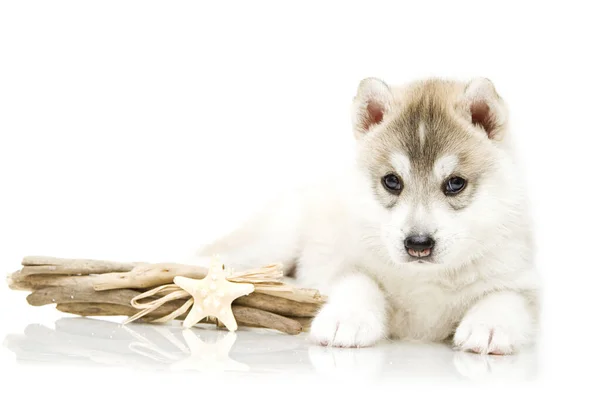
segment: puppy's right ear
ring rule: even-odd
[[[381,123],[390,110],[392,103],[392,92],[386,83],[376,78],[366,78],[361,81],[358,87],[357,92],[353,102],[353,128],[355,137],[358,139]]]

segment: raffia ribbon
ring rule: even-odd
[[[132,322],[158,309],[165,304],[172,301],[183,299],[188,299],[182,306],[165,316],[152,320],[152,322],[161,323],[168,322],[186,313],[193,304],[194,301],[190,294],[174,283],[160,286],[142,293],[131,300],[131,305],[140,311],[126,320],[125,324]],[[236,273],[229,269],[227,280],[232,282],[243,283],[248,283],[254,285],[255,291],[276,296],[286,297],[284,293],[294,291],[292,286],[288,285],[283,282],[284,273],[281,264],[272,264],[267,266]],[[158,297],[157,299],[147,301],[148,299]]]

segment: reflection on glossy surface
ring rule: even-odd
[[[203,372],[245,371],[249,370],[248,365],[233,360],[229,358],[229,354],[232,347],[236,340],[236,334],[232,332],[228,332],[224,337],[220,337],[213,343],[206,343],[190,330],[186,329],[181,332],[185,340],[190,353],[188,357],[178,361],[171,365],[171,370],[195,370]]]
[[[82,364],[92,366],[117,366],[135,369],[152,370],[253,373],[306,373],[329,377],[343,377],[357,375],[374,379],[413,380],[419,379],[454,380],[475,379],[530,379],[536,375],[536,355],[533,350],[509,357],[479,355],[454,351],[444,344],[388,343],[369,348],[351,349],[328,348],[312,345],[305,335],[289,336],[266,330],[247,329],[232,333],[212,327],[196,328],[189,330],[182,329],[180,324],[166,325],[132,324],[124,326],[119,323],[105,320],[80,318],[64,318],[56,321],[54,329],[38,324],[27,325],[23,334],[11,334],[5,338],[4,345],[15,354],[18,362]]]

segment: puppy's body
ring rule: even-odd
[[[331,298],[312,324],[311,335],[319,343],[337,346],[369,346],[384,337],[437,341],[453,337],[455,345],[465,350],[503,354],[510,353],[533,340],[537,310],[537,277],[532,265],[530,228],[523,189],[512,151],[507,141],[506,109],[489,81],[478,79],[467,84],[435,80],[415,83],[403,88],[391,89],[380,80],[368,79],[362,82],[354,102],[354,128],[357,141],[357,161],[340,177],[285,196],[238,230],[201,250],[202,257],[218,252],[233,268],[244,268],[279,261],[289,270],[294,268],[299,284],[320,289]],[[432,246],[414,251],[407,240],[414,237],[431,239]],[[460,177],[466,184],[455,194],[446,190],[451,177]],[[391,191],[385,180],[390,174],[398,187]]]

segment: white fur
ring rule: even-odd
[[[527,306],[523,297],[511,292],[502,292],[489,295],[474,305],[466,314],[455,333],[454,344],[461,349],[480,353],[503,354],[510,354],[530,341],[534,331],[533,322],[527,312]]]
[[[426,134],[425,129],[425,125],[421,122],[418,129],[420,143],[421,147],[424,146],[425,142],[425,136]]]
[[[313,339],[323,345],[334,345],[342,347],[353,347],[370,346],[386,335],[387,323],[386,301],[383,293],[371,278],[359,273],[353,273],[340,279],[333,287],[331,293],[331,300],[323,308],[312,324]]]
[[[395,170],[403,179],[407,179],[410,175],[411,170],[411,166],[410,161],[407,156],[401,153],[395,153],[391,158],[391,163]]]
[[[437,160],[434,166],[434,173],[436,178],[441,181],[448,177],[455,169],[458,164],[458,158],[454,155],[447,155],[442,157]]]

